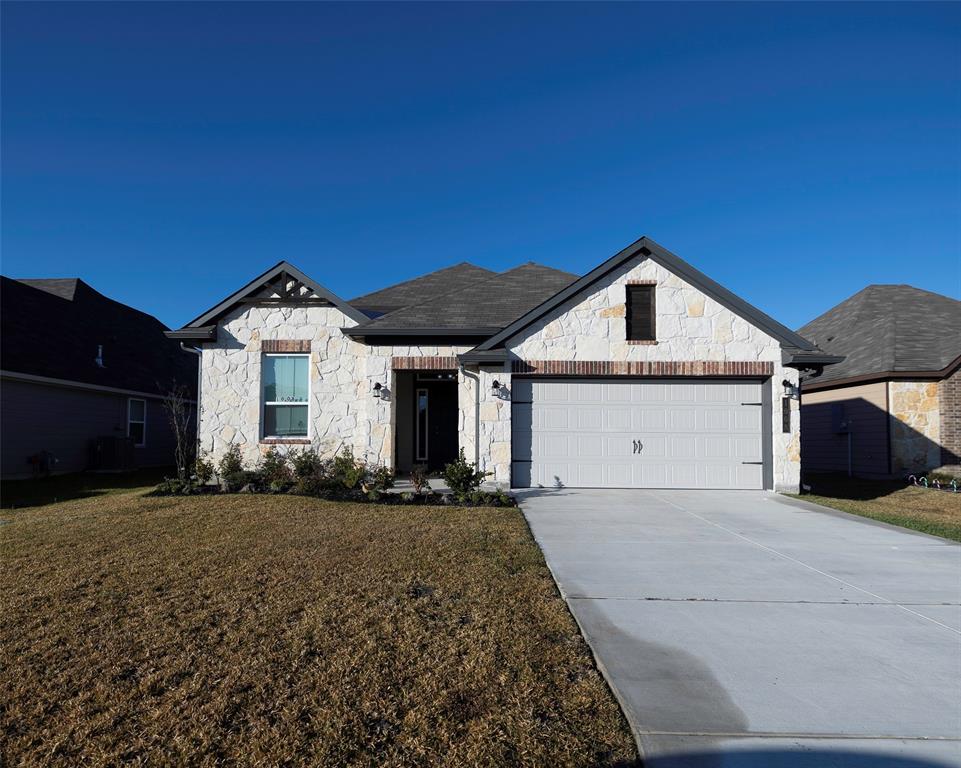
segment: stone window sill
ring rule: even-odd
[[[626,344],[633,345],[656,345],[658,344],[657,340],[644,340],[628,339]]]
[[[265,445],[310,445],[311,443],[310,439],[306,438],[266,438],[260,440],[258,444]]]

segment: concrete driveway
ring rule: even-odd
[[[523,510],[562,591],[639,736],[646,767],[725,766],[740,768],[791,768],[961,766],[961,546],[764,492],[561,490],[519,491]]]

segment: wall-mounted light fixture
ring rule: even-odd
[[[494,397],[499,397],[501,393],[501,383],[495,379],[491,385],[491,395]]]
[[[382,398],[384,393],[383,391],[383,387],[379,382],[374,384],[372,392],[373,397],[378,399]]]
[[[800,400],[800,392],[799,387],[786,379],[782,381],[784,397],[792,399]]]

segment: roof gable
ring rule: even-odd
[[[574,297],[588,290],[597,282],[638,256],[644,256],[651,259],[733,312],[779,341],[784,348],[811,351],[816,349],[814,345],[722,286],[686,262],[645,236],[641,238],[606,261],[593,270],[547,299],[478,346],[475,351],[490,350],[499,347],[553,310]]]
[[[246,299],[280,303],[287,302],[307,302],[327,303],[338,308],[349,318],[358,323],[366,322],[369,318],[345,301],[314,281],[290,263],[282,261],[252,280],[240,289],[187,324],[182,330],[206,328]],[[185,333],[173,332],[174,337],[186,337]]]
[[[803,326],[800,331],[825,351],[846,356],[844,362],[832,367],[818,379],[818,385],[839,380],[888,373],[924,372],[935,373],[948,368],[961,354],[961,301],[907,285],[870,285]]]

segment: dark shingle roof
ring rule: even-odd
[[[447,329],[490,329],[499,330],[547,299],[577,279],[576,275],[530,262],[513,269],[478,280],[452,291],[391,312],[364,325],[359,329],[372,334],[379,330],[442,328]]]
[[[466,262],[446,268],[369,293],[348,301],[367,315],[375,316],[429,300],[464,287],[469,284],[497,274],[491,271]]]
[[[941,371],[961,354],[961,301],[906,285],[870,285],[801,328],[797,331],[827,352],[845,356],[845,361],[827,368],[817,380],[819,384],[835,380],[889,372],[926,371]]]
[[[165,326],[152,316],[107,298],[79,279],[17,280],[0,276],[0,327],[2,334],[0,365],[4,370],[142,392],[165,394],[173,380],[188,387],[192,398],[196,389],[197,357],[180,349],[179,344],[164,337]],[[103,347],[104,369],[95,364],[98,345]]]

